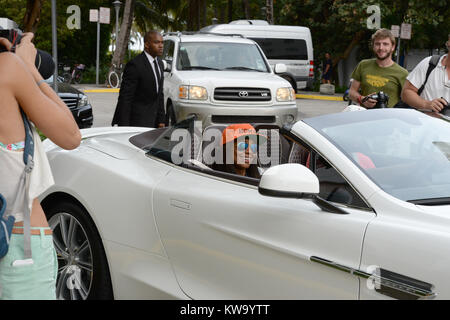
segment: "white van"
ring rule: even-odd
[[[211,25],[203,28],[199,32],[206,32],[230,34],[240,34],[257,42],[265,54],[272,67],[278,63],[284,63],[287,67],[287,72],[281,76],[289,81],[294,89],[311,88],[314,78],[314,66],[313,47],[310,29],[306,27],[296,26],[291,26],[271,25],[262,20],[239,20],[224,24]]]

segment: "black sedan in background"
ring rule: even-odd
[[[63,82],[61,77],[58,77],[58,83],[57,81],[58,91],[58,95],[65,103],[71,111],[80,129],[84,128],[88,128],[92,127],[93,121],[93,116],[92,107],[88,100],[87,96],[83,93],[69,84]],[[53,82],[53,76],[46,80],[50,86],[54,89]]]

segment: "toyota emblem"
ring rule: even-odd
[[[248,97],[248,92],[246,91],[240,91],[239,94],[238,94],[240,98]]]

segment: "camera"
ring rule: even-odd
[[[439,112],[442,114],[448,117],[450,117],[450,104],[448,101],[446,106],[444,106],[444,108]]]
[[[11,52],[15,52],[17,44],[19,44],[23,36],[22,32],[14,21],[6,18],[0,18],[0,37],[6,38],[10,41],[12,45]],[[35,60],[35,65],[41,75],[44,79],[48,79],[54,72],[55,68],[55,64],[50,54],[42,50],[37,49],[37,52]],[[0,53],[8,50],[0,45]]]
[[[367,96],[362,100],[363,104],[365,102],[369,99],[373,99],[377,101],[376,106],[375,104],[374,108],[386,108],[389,100],[389,96],[382,91],[379,92],[368,96]]]

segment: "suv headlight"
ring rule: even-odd
[[[196,100],[206,100],[208,96],[208,94],[206,88],[199,86],[188,86],[184,85],[179,87],[179,98],[183,99]]]
[[[283,88],[278,88],[276,94],[276,100],[282,102],[295,101],[296,98],[294,89],[290,87],[285,87]]]
[[[81,95],[80,99],[78,103],[78,104],[79,107],[83,107],[87,105],[88,103],[88,99],[86,95]]]

